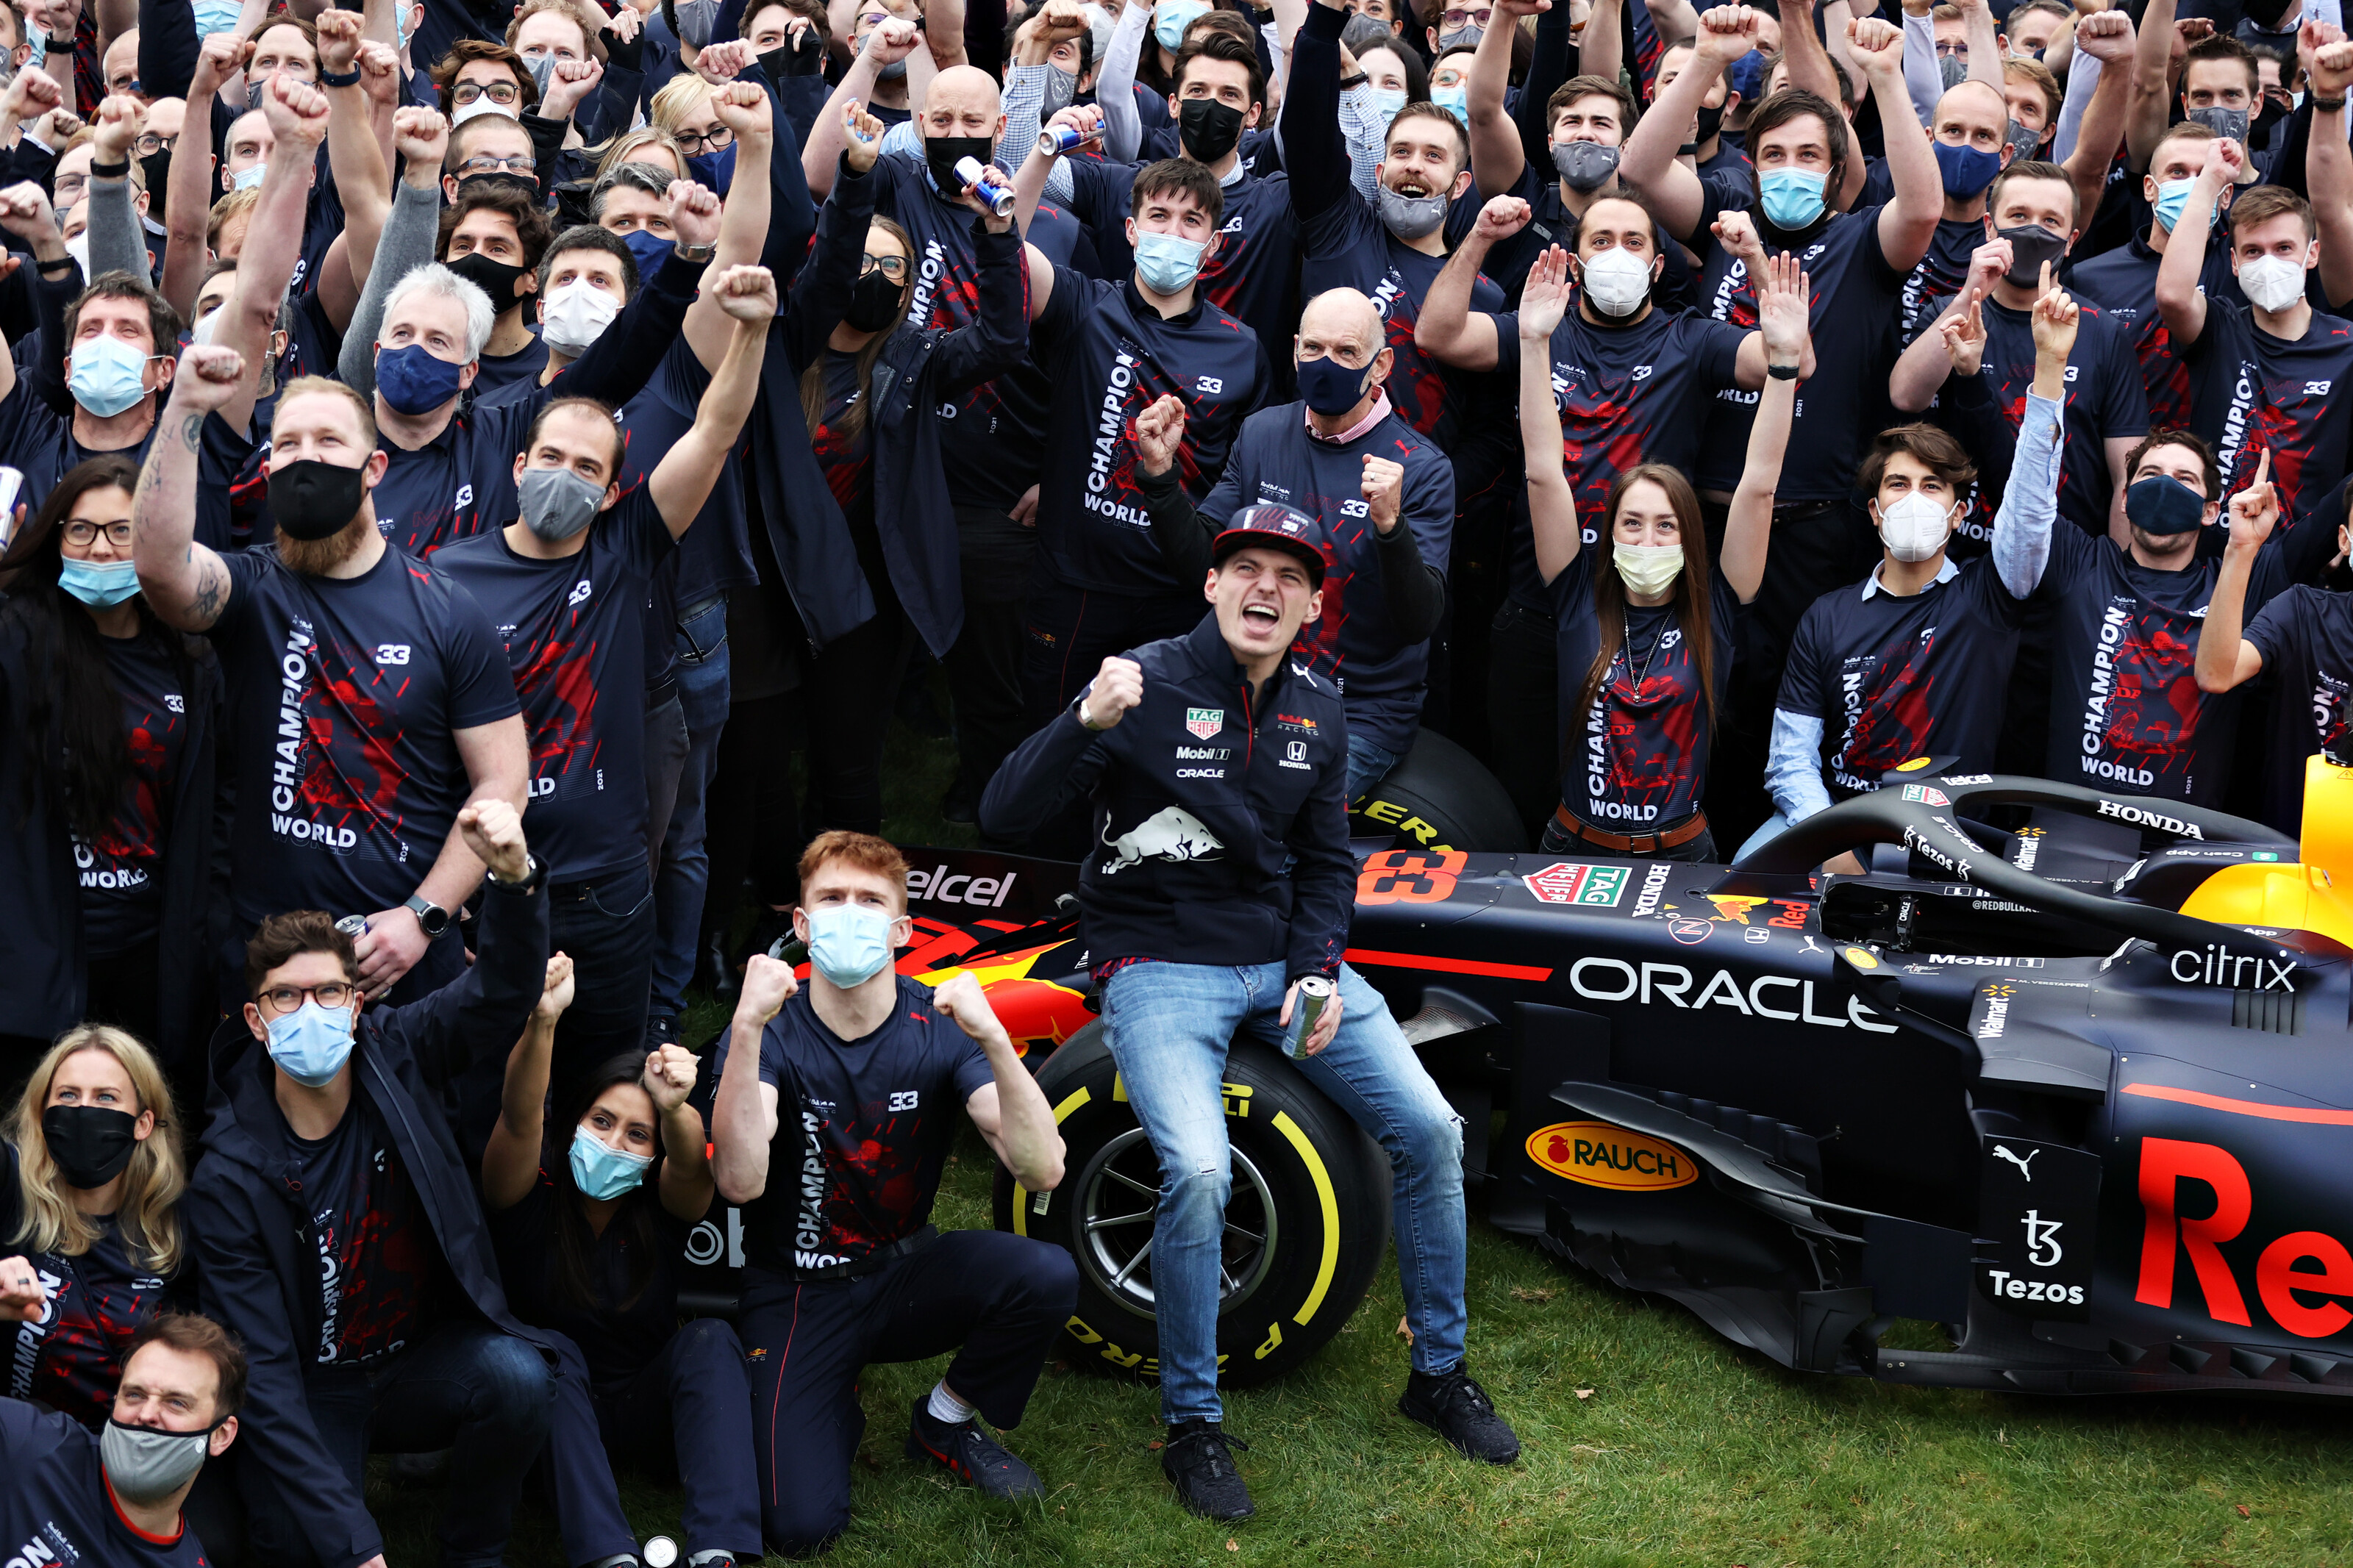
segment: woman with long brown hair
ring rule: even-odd
[[[195,1061],[208,1018],[210,843],[217,667],[207,647],[166,627],[145,605],[131,556],[131,515],[137,465],[117,454],[85,461],[65,474],[0,558],[0,886],[9,889],[11,917],[0,922],[0,1096],[12,1091],[60,1032],[82,1022],[117,1023],[153,1046],[171,1071],[200,1081]]]
[[[0,1324],[23,1325],[8,1336],[13,1351],[4,1373],[8,1397],[38,1400],[96,1430],[107,1421],[131,1337],[142,1321],[166,1304],[186,1253],[176,1207],[187,1177],[171,1095],[155,1057],[127,1032],[106,1025],[84,1025],[69,1030],[46,1053],[7,1119],[0,1145]]]
[[[1716,849],[1699,795],[1731,667],[1738,608],[1754,599],[1765,572],[1774,497],[1793,413],[1797,368],[1808,343],[1807,279],[1788,255],[1771,259],[1757,293],[1769,369],[1751,432],[1746,465],[1728,513],[1721,563],[1711,563],[1697,498],[1686,476],[1667,465],[1641,464],[1621,472],[1606,500],[1608,559],[1586,549],[1564,467],[1548,343],[1572,297],[1567,257],[1555,246],[1532,268],[1522,298],[1520,413],[1536,561],[1555,599],[1560,677],[1561,802],[1543,831],[1543,850],[1686,861],[1715,860]]]

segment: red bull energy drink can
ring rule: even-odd
[[[975,187],[983,203],[999,218],[1011,217],[1015,205],[1015,195],[1011,189],[986,177],[984,165],[975,158],[967,156],[959,160],[955,166],[955,174],[967,184]]]
[[[343,917],[334,922],[334,930],[354,940],[370,929],[364,915],[353,914]]]
[[[1291,1023],[1284,1037],[1282,1048],[1285,1055],[1294,1059],[1302,1058],[1305,1040],[1312,1034],[1325,1005],[1335,994],[1334,982],[1323,976],[1303,976],[1298,983]]]
[[[1096,135],[1067,125],[1047,128],[1039,133],[1038,146],[1040,153],[1054,156],[1067,155],[1081,146],[1096,140]]]

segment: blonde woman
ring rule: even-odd
[[[693,74],[681,74],[663,86],[651,99],[648,113],[649,123],[670,135],[685,156],[689,171],[686,175],[724,197],[730,190],[734,161],[733,133],[717,114],[711,84]]]
[[[598,178],[623,163],[643,163],[665,169],[675,178],[688,177],[685,155],[675,138],[666,131],[649,123],[620,134],[601,149],[595,172]]]
[[[133,1036],[111,1025],[82,1025],[65,1033],[44,1057],[9,1117],[0,1144],[0,1323],[7,1323],[6,1395],[42,1402],[96,1430],[108,1417],[131,1338],[142,1321],[166,1304],[185,1254],[177,1207],[186,1177],[168,1089],[157,1059]]]

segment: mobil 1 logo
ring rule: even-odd
[[[2089,1321],[2101,1163],[2097,1155],[2073,1148],[2007,1136],[1981,1137],[1980,1202],[1977,1233],[1984,1249],[1977,1267],[1978,1289],[2002,1310],[2031,1320]]]

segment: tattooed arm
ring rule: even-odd
[[[132,515],[134,557],[142,593],[160,617],[180,630],[197,634],[213,626],[226,606],[231,584],[228,570],[218,554],[194,540],[199,457],[205,418],[237,394],[244,370],[243,357],[231,348],[196,344],[183,354],[168,401],[140,476]]]

